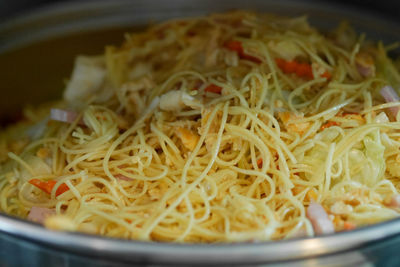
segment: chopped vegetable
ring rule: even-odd
[[[386,102],[390,103],[391,102],[399,102],[400,100],[400,98],[394,88],[390,86],[385,86],[381,89],[380,94],[382,95]],[[393,116],[396,117],[399,110],[399,107],[392,107],[388,109],[390,110],[390,111]]]
[[[53,120],[70,123],[72,123],[77,119],[78,115],[78,113],[71,111],[60,109],[51,109],[50,112],[50,119]],[[84,124],[83,121],[80,121],[79,124]]]
[[[327,80],[331,79],[332,75],[330,72],[327,71],[325,72],[320,76],[322,77],[327,79]]]
[[[327,122],[321,126],[320,130],[322,131],[323,130],[330,127],[334,126],[338,126],[341,125],[337,122],[333,121],[329,121]]]
[[[379,130],[375,130],[375,131],[371,133],[364,137],[363,141],[364,145],[364,154],[369,164],[367,164],[363,167],[364,173],[363,177],[364,183],[368,185],[373,186],[377,183],[383,179],[386,167],[384,154],[385,152],[385,147],[382,143]]]
[[[218,86],[214,84],[211,84],[205,88],[204,91],[206,92],[210,92],[218,94],[221,94],[222,90],[222,87]]]
[[[357,227],[356,226],[354,223],[345,221],[343,225],[344,230],[351,231],[349,230],[353,230]]]
[[[243,59],[255,62],[256,63],[260,63],[262,62],[259,58],[249,55],[244,52],[244,49],[241,42],[239,41],[235,41],[231,40],[233,41],[228,41],[225,45],[226,48],[232,51],[236,51],[241,59]]]
[[[313,77],[311,65],[304,63],[299,63],[295,61],[287,61],[283,59],[279,58],[275,60],[278,67],[286,74],[295,73],[297,76],[309,79],[313,79]]]
[[[180,90],[174,90],[168,92],[164,94],[160,97],[160,101],[159,103],[160,109],[167,111],[177,112],[185,108],[186,107],[190,107],[193,109],[197,109],[201,108],[201,103],[199,103],[196,99],[185,92]]]
[[[69,82],[64,93],[64,98],[73,105],[76,106],[82,105],[86,102],[84,100],[88,99],[95,94],[98,99],[100,95],[106,93],[111,96],[109,92],[113,90],[102,90],[106,92],[101,92],[102,86],[105,80],[107,72],[104,57],[95,57],[79,56],[75,61],[74,69]]]
[[[178,137],[180,138],[184,146],[190,150],[193,151],[196,146],[199,139],[200,139],[199,135],[198,135],[187,129],[183,128],[179,127],[181,128],[177,128],[176,132]]]
[[[383,112],[379,113],[375,118],[374,121],[377,123],[385,123],[389,122],[389,118],[387,116],[385,112]]]
[[[314,77],[311,64],[305,63],[300,63],[294,60],[290,61],[287,61],[281,58],[276,58],[275,61],[277,65],[284,73],[288,74],[295,73],[297,76],[308,79],[314,79]],[[331,78],[331,74],[326,71],[320,76],[329,79]]]
[[[209,92],[217,94],[221,94],[222,90],[222,87],[218,86],[214,84],[209,84],[206,88],[205,86],[204,92]],[[201,87],[202,83],[197,84],[193,89],[196,90],[200,89],[198,88]]]
[[[40,207],[33,206],[30,210],[27,218],[32,221],[43,224],[46,218],[52,215],[55,215],[56,213],[54,209],[52,209]]]
[[[307,122],[301,122],[297,123],[296,120],[301,118],[303,117],[295,114],[296,113],[288,112],[279,112],[278,115],[287,129],[291,132],[295,132],[301,135],[306,132],[309,128],[311,123]]]
[[[392,196],[388,204],[388,206],[395,208],[400,208],[400,195],[396,194],[397,195]]]
[[[51,175],[52,173],[52,169],[49,164],[51,164],[52,159],[49,157],[45,159],[43,159],[37,156],[33,155],[28,155],[30,156],[25,157],[25,162],[31,166],[32,166],[32,173],[27,170],[23,169],[21,171],[21,182],[25,183],[26,182],[27,182],[35,176],[44,176]]]
[[[257,164],[258,168],[262,168],[263,164],[263,160],[264,159],[260,158],[257,160]]]
[[[307,210],[306,214],[307,218],[311,221],[315,234],[319,235],[324,234],[334,233],[335,232],[333,223],[332,223],[323,207],[319,204],[312,201],[307,209]]]
[[[375,67],[374,60],[370,54],[359,52],[355,57],[355,61],[356,67],[361,76],[366,77],[370,77],[375,76]]]
[[[305,57],[306,55],[303,51],[296,43],[296,42],[289,40],[282,40],[280,41],[272,41],[268,42],[268,48],[274,53],[281,58],[285,59],[286,60],[292,60],[296,58],[297,57]]]
[[[29,180],[29,183],[37,187],[43,191],[49,194],[51,194],[52,190],[57,182],[58,181],[52,180],[46,181],[42,181],[38,179],[33,179]],[[56,196],[57,196],[69,190],[69,188],[66,184],[62,183],[57,189],[56,192]]]

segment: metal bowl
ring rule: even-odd
[[[133,241],[108,238],[83,234],[51,231],[30,222],[0,214],[0,266],[126,266],[134,264],[149,265],[159,264],[216,265],[228,264],[241,265],[266,264],[305,266],[312,265],[339,266],[370,266],[374,264],[397,267],[400,263],[397,247],[400,243],[400,219],[397,219],[352,231],[318,237],[270,242],[225,244],[181,244]],[[243,8],[266,12],[289,15],[297,15],[308,14],[312,24],[324,30],[334,27],[343,19],[348,19],[358,31],[365,32],[369,38],[390,42],[400,40],[399,22],[392,21],[373,13],[363,12],[329,2],[311,1],[299,1],[227,0],[220,1],[204,0],[189,1],[181,0],[142,0],[138,1],[76,1],[59,3],[36,10],[0,24],[0,63],[2,57],[16,51],[25,51],[44,41],[72,35],[82,31],[86,32],[96,30],[100,36],[103,30],[113,28],[123,29],[135,25],[143,25],[151,21],[158,21],[176,17],[185,17],[238,8]],[[59,85],[57,90],[36,90],[28,102],[20,98],[21,91],[7,92],[7,97],[0,100],[0,106],[7,107],[0,110],[1,115],[7,114],[36,99],[47,99],[56,97],[63,88]],[[43,54],[42,60],[46,61],[46,51],[35,51]],[[5,91],[9,84],[3,82],[1,90]]]

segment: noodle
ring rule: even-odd
[[[50,105],[26,110],[27,119],[3,131],[0,140],[0,211],[39,222],[52,229],[83,232],[120,238],[159,241],[190,242],[225,242],[274,240],[322,234],[316,226],[317,217],[312,216],[312,206],[319,203],[336,232],[348,230],[397,217],[400,213],[400,149],[399,115],[389,113],[400,108],[399,101],[386,101],[379,91],[385,86],[400,86],[399,65],[387,56],[387,51],[397,47],[373,43],[344,24],[329,34],[322,34],[309,25],[305,17],[289,18],[236,11],[204,17],[174,20],[153,26],[145,31],[129,35],[121,47],[107,47],[104,55],[93,57],[78,57],[62,101],[55,103],[50,115]],[[35,210],[47,212],[46,216],[35,215]]]

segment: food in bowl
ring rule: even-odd
[[[121,47],[108,46],[102,56],[78,56],[61,101],[25,110],[25,119],[3,131],[1,137],[0,211],[27,219],[56,230],[76,231],[126,239],[183,242],[229,242],[273,240],[326,234],[353,229],[397,217],[400,213],[399,179],[400,175],[400,126],[398,89],[400,85],[399,62],[388,57],[388,52],[396,47],[369,41],[344,23],[331,33],[322,33],[308,24],[306,17],[291,18],[240,11],[202,17],[172,20],[152,26],[145,31],[128,35]]]

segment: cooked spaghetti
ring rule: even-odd
[[[309,25],[305,17],[289,18],[236,11],[196,18],[174,20],[153,26],[143,32],[127,35],[122,47],[106,47],[105,54],[95,57],[78,57],[62,101],[38,108],[25,109],[25,120],[3,131],[1,139],[0,211],[38,222],[51,229],[83,232],[128,239],[183,242],[218,242],[274,240],[344,231],[397,217],[400,213],[400,118],[398,114],[400,103],[395,89],[400,87],[399,65],[386,54],[397,45],[388,46],[366,40],[364,35],[357,35],[345,22],[329,34],[321,33]]]

